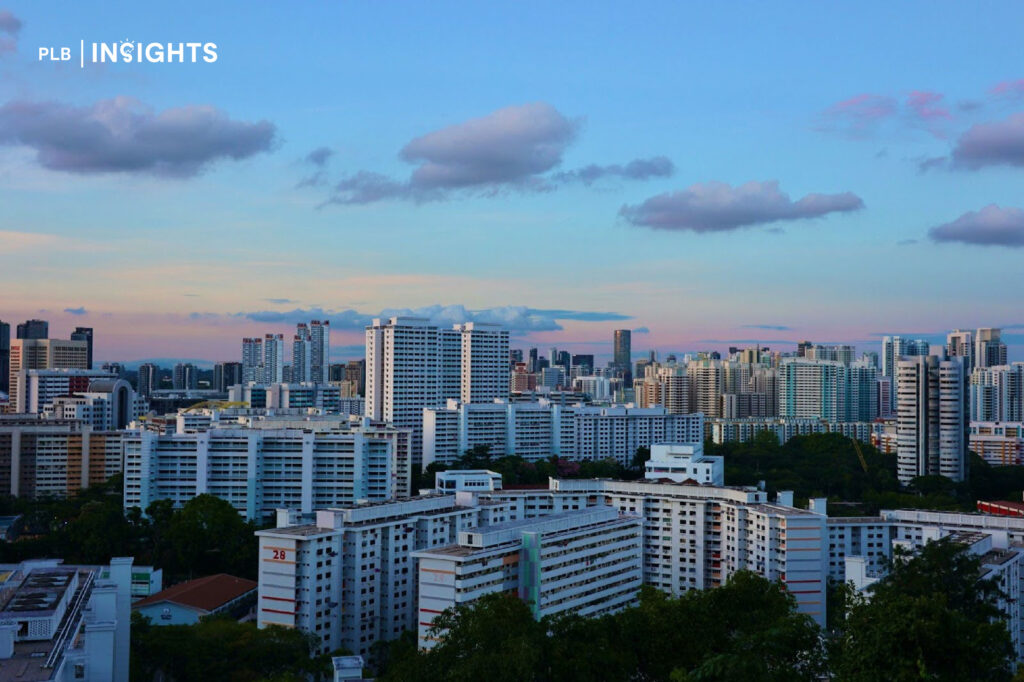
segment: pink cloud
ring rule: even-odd
[[[953,119],[950,111],[940,104],[944,97],[941,93],[915,90],[909,93],[906,100],[906,105],[917,118],[928,121],[935,120],[948,120]]]
[[[989,93],[994,96],[1008,96],[1015,97],[1024,96],[1024,79],[1009,81],[1003,81],[990,88]]]
[[[854,135],[861,135],[872,129],[880,122],[896,114],[898,107],[897,101],[890,97],[868,93],[862,93],[836,103],[823,112],[823,118],[829,122],[825,127],[831,129],[843,129],[847,132]]]

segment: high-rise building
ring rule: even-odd
[[[969,421],[968,417],[966,381],[963,358],[946,359],[937,355],[905,357],[897,363],[897,450],[898,478],[904,486],[917,476],[940,475],[959,481],[966,478]]]
[[[805,351],[805,357],[816,360],[836,361],[848,365],[854,361],[855,355],[855,347],[848,345],[814,345],[810,349]]]
[[[70,340],[83,341],[87,341],[87,357],[88,369],[93,369],[93,328],[87,327],[76,327],[70,336]]]
[[[1007,345],[1001,341],[1001,328],[978,328],[975,337],[975,367],[989,367],[1007,364]]]
[[[1024,422],[1024,363],[1016,362],[1011,365],[1006,365],[976,368],[970,378],[970,416],[972,421],[989,422]]]
[[[301,383],[314,380],[310,378],[311,366],[312,339],[308,327],[305,323],[299,323],[293,339],[292,350],[292,358],[289,381],[296,383]]]
[[[284,369],[285,361],[284,338],[283,334],[266,334],[263,341],[263,374],[262,379],[263,383],[282,383],[284,379]]]
[[[806,357],[809,350],[814,344],[808,340],[804,340],[797,343],[797,357]]]
[[[420,465],[423,449],[423,426],[424,408],[443,407],[448,399],[460,399],[464,402],[486,402],[509,397],[508,331],[494,324],[467,323],[448,329],[436,327],[426,318],[394,317],[387,320],[376,319],[366,330],[366,415],[376,421],[386,421],[398,428],[411,430],[412,466]]]
[[[580,376],[589,376],[593,374],[595,365],[593,354],[574,354],[571,359],[572,368],[580,368]]]
[[[42,338],[44,339],[15,339],[11,344],[9,371],[9,396],[11,404],[17,406],[19,402],[20,387],[25,381],[24,372],[33,369],[87,369],[87,345],[85,341],[76,341]]]
[[[192,363],[177,363],[173,369],[172,384],[174,390],[194,390],[198,388],[198,369]]]
[[[215,364],[213,375],[213,389],[219,392],[227,392],[230,387],[242,383],[243,364],[236,362],[220,362]]]
[[[456,325],[454,329],[461,336],[461,380],[460,397],[463,403],[484,402],[508,398],[510,375],[508,370],[509,344],[509,331],[498,325],[472,322],[460,325]]]
[[[17,339],[27,340],[31,340],[48,339],[48,322],[43,320],[33,319],[17,325],[16,333]]]
[[[329,378],[330,356],[330,321],[312,320],[309,327],[310,341],[310,360],[307,380],[316,383],[327,383]]]
[[[10,373],[10,325],[0,320],[0,392],[5,393],[9,393]]]
[[[143,398],[148,399],[159,386],[159,367],[150,363],[144,363],[139,366],[137,373],[137,393]]]
[[[538,371],[538,348],[530,348],[528,356],[527,369],[528,373],[533,373]]]
[[[910,339],[899,336],[883,336],[881,359],[881,376],[893,377],[894,383],[893,388],[895,389],[896,364],[902,357],[910,357],[927,356],[930,351],[930,344],[924,339]],[[890,406],[891,411],[896,412],[897,390],[892,390],[891,395],[892,402]]]
[[[361,396],[365,395],[366,385],[366,363],[365,359],[348,361],[344,366],[343,375],[343,380],[347,381],[356,386],[356,394]]]
[[[946,353],[948,357],[964,357],[965,370],[969,377],[974,368],[975,364],[975,348],[973,332],[957,329],[947,334]]]
[[[785,418],[812,418],[833,421],[843,421],[847,419],[848,409],[847,368],[842,362],[794,358],[785,360],[779,366],[779,416]]]
[[[242,342],[242,383],[263,382],[263,339],[252,337],[254,338],[244,338]]]
[[[631,386],[632,382],[631,369],[632,369],[631,336],[631,330],[625,329],[614,330],[613,341],[613,363],[618,370],[623,373],[626,385]]]

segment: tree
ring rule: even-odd
[[[230,503],[213,495],[201,494],[187,502],[182,509],[171,517],[167,534],[169,562],[168,569],[173,573],[184,575],[207,575],[224,572],[243,577],[255,577],[258,547],[254,537],[255,525],[244,521]]]
[[[836,678],[844,682],[856,682],[883,679],[899,682],[905,680],[1011,680],[1010,659],[1013,652],[1009,635],[996,603],[1000,591],[992,580],[980,577],[980,561],[961,544],[947,539],[927,544],[916,556],[896,553],[888,576],[875,585],[870,598],[852,596],[848,613],[833,644],[832,661]]]

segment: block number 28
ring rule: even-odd
[[[286,560],[286,550],[278,549],[273,549],[273,560]]]

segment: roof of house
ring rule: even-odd
[[[169,602],[209,612],[214,611],[225,604],[258,588],[257,582],[225,574],[216,574],[177,584],[132,604],[133,609],[153,604]]]

